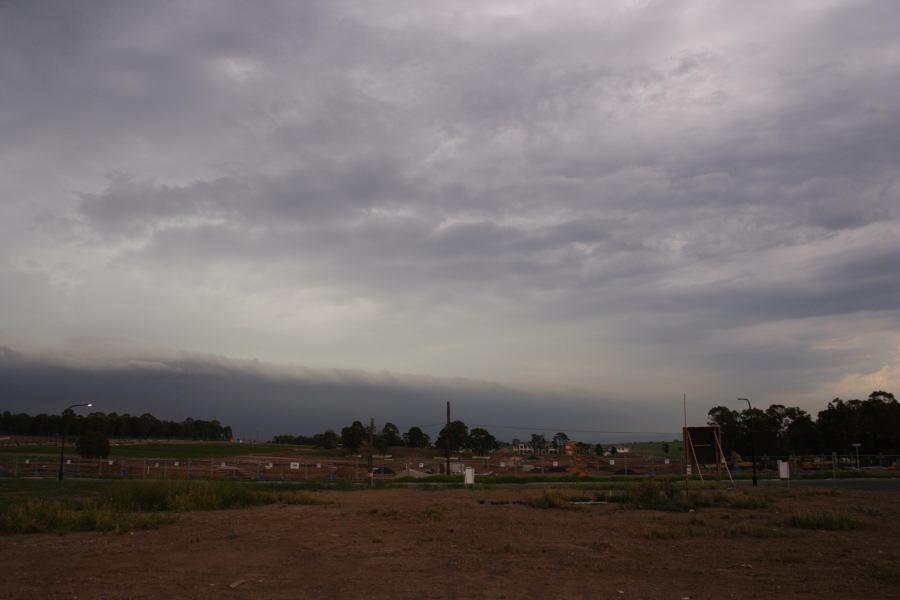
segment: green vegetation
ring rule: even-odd
[[[528,497],[522,503],[533,508],[546,509],[568,509],[573,508],[569,503],[569,499],[556,490],[545,490],[542,495],[538,496]]]
[[[297,446],[266,444],[223,443],[143,444],[113,446],[111,450],[111,457],[158,458],[176,458],[180,459],[195,458],[200,459],[228,457],[253,454],[275,454],[294,453],[298,452]]]
[[[54,481],[32,480],[2,480],[0,484],[0,534],[47,532],[63,533],[70,531],[125,531],[137,529],[151,529],[174,521],[173,513],[188,511],[236,508],[276,503],[293,504],[324,504],[325,502],[305,492],[286,488],[264,488],[247,483],[209,481],[118,481],[66,482],[62,485]]]
[[[823,511],[803,512],[795,513],[788,518],[785,523],[788,526],[796,528],[817,530],[838,531],[854,530],[863,528],[863,523],[859,520],[851,516],[822,510]]]

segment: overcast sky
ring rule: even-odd
[[[200,2],[0,2],[0,338],[8,383],[22,364],[148,373],[212,363],[266,379],[274,372],[304,385],[356,378],[415,388],[423,406],[438,407],[449,385],[475,422],[496,414],[498,398],[477,390],[503,388],[505,398],[546,398],[560,424],[595,429],[679,430],[682,392],[690,399],[693,420],[702,422],[707,408],[745,396],[764,406],[777,401],[817,411],[832,397],[865,397],[873,388],[900,392],[900,8],[887,1],[621,2]],[[66,401],[31,396],[28,387],[8,386],[0,405],[49,410]],[[212,418],[193,409],[212,401],[199,391],[182,397],[178,408],[145,407],[159,416]],[[373,416],[363,393],[345,415]],[[406,421],[401,414],[376,414],[376,419]],[[124,412],[114,398],[100,410]],[[389,393],[377,410],[392,413]]]

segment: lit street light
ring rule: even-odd
[[[58,476],[58,481],[62,481],[64,477],[64,457],[65,435],[65,423],[66,417],[65,413],[70,410],[77,407],[91,407],[93,403],[82,403],[70,405],[62,413],[60,428],[60,458]]]
[[[757,487],[758,483],[757,480],[756,457],[756,452],[755,429],[753,425],[753,418],[752,407],[749,399],[745,398],[738,398],[738,402],[747,402],[748,406],[748,411],[749,423],[751,438],[752,460],[752,485]]]

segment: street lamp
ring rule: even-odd
[[[860,443],[852,443],[851,446],[855,448],[856,455],[857,461],[857,471],[861,470],[860,460],[859,449],[861,445]]]
[[[752,460],[752,486],[758,486],[756,463],[756,450],[755,429],[753,426],[753,418],[752,407],[749,399],[745,398],[737,398],[738,402],[747,402],[748,406],[748,411],[749,423],[751,438]]]
[[[93,403],[80,403],[78,404],[73,404],[66,408],[62,413],[60,428],[60,456],[58,476],[58,481],[62,481],[64,477],[64,456],[65,434],[65,420],[66,418],[65,413],[70,410],[76,407],[91,407]]]

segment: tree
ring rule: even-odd
[[[456,420],[450,423],[450,439],[451,443],[450,448],[451,452],[459,451],[460,449],[467,448],[469,444],[469,435],[468,428],[463,421]],[[434,444],[436,448],[443,450],[447,448],[447,426],[445,425],[441,430],[437,439]]]
[[[670,446],[668,442],[662,442],[661,447],[662,451],[665,456],[668,456],[670,450]]]
[[[543,451],[547,446],[547,442],[543,434],[531,434],[531,445],[535,452]]]
[[[598,456],[602,457],[604,454],[604,448],[601,443],[597,443],[594,447],[594,453]]]
[[[353,452],[357,452],[359,450],[367,436],[368,432],[361,422],[357,420],[352,423],[349,427],[344,427],[341,431],[341,438],[344,446]]]
[[[430,437],[420,428],[416,426],[414,426],[409,429],[407,433],[403,434],[403,440],[406,445],[412,448],[425,448],[431,445]]]
[[[326,431],[313,436],[313,445],[320,448],[331,449],[337,448],[340,438],[333,430],[326,430]]]
[[[473,428],[469,434],[469,445],[475,453],[483,455],[499,448],[499,444],[495,437],[489,433],[486,429],[480,428]]]
[[[557,432],[552,439],[552,443],[554,447],[557,451],[561,451],[569,440],[569,438],[567,434],[563,432]]]
[[[397,426],[390,422],[387,422],[383,427],[380,435],[383,437],[388,447],[398,446],[403,445],[403,440],[397,427]]]
[[[615,446],[611,446],[609,450],[610,455],[614,457],[618,455],[618,450]]]
[[[103,433],[96,431],[89,431],[79,436],[76,442],[76,450],[79,455],[85,458],[104,458],[110,455],[110,444],[108,439]]]

